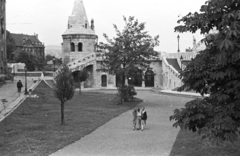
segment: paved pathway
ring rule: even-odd
[[[148,113],[147,128],[143,131],[132,131],[132,110],[122,114],[118,117],[113,119],[90,134],[84,137],[80,140],[52,154],[51,156],[117,156],[168,156],[174,143],[174,142],[179,130],[172,127],[172,122],[169,121],[169,117],[172,113],[173,109],[178,107],[182,107],[185,102],[190,100],[190,98],[186,98],[173,96],[156,94],[152,92],[146,91],[138,91],[138,96],[145,101],[139,105],[145,107]]]
[[[5,109],[2,103],[2,101],[0,101],[0,122],[8,115],[25,99],[26,95],[24,95],[25,89],[25,81],[24,77],[15,77],[13,82],[8,82],[4,85],[0,87],[0,100],[2,99],[6,99],[7,101],[6,105],[5,103]],[[27,86],[28,90],[30,89],[34,89],[40,81],[39,81],[35,83],[34,84],[33,79],[36,80],[38,80],[38,78],[34,77],[29,77],[27,80]],[[20,95],[17,93],[17,84],[18,80],[21,80],[23,84],[24,87],[23,87],[21,92]]]

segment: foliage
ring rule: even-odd
[[[14,39],[12,37],[10,32],[8,31],[6,31],[6,40],[7,54],[7,58],[10,62],[13,61],[13,52],[15,51],[16,47],[16,45]]]
[[[116,37],[110,39],[105,33],[104,36],[108,43],[100,43],[98,47],[98,51],[105,52],[105,58],[103,62],[103,70],[106,69],[111,73],[117,74],[122,73],[126,76],[131,69],[136,68],[147,68],[150,62],[148,60],[152,59],[159,54],[154,51],[154,47],[160,45],[158,40],[159,36],[152,38],[145,29],[145,23],[139,23],[138,20],[131,16],[129,18],[123,17],[125,24],[124,30],[120,31],[114,23],[114,27],[116,32]]]
[[[57,75],[55,79],[56,81],[55,90],[54,88],[55,97],[56,97],[60,100],[61,104],[61,123],[64,124],[64,103],[72,98],[74,95],[75,88],[74,87],[74,81],[72,77],[71,72],[66,64],[64,64]]]
[[[232,132],[231,131],[235,128],[237,128],[231,120],[231,117],[233,117],[229,111],[230,110],[227,110],[223,113],[220,107],[219,107],[216,99],[210,98],[206,97],[208,98],[202,99],[196,99],[186,103],[185,108],[177,109],[174,110],[174,115],[170,116],[170,120],[176,120],[176,122],[172,125],[175,127],[179,126],[183,129],[191,130],[191,131],[200,133],[203,139],[204,138],[208,138],[211,140],[217,138],[223,140],[224,140],[228,139],[233,141],[237,139],[238,137],[236,133]],[[218,109],[215,109],[217,105]]]
[[[88,76],[87,70],[82,69],[84,70],[80,71],[79,71],[78,75],[79,73],[79,82],[82,82],[87,80]]]
[[[136,93],[135,89],[133,85],[124,85],[123,87],[121,86],[117,88],[118,90],[118,95],[123,99],[124,99],[125,102],[129,100],[129,99],[133,99],[134,96],[137,95],[137,91]]]
[[[48,53],[45,57],[46,62],[47,62],[53,59],[55,57],[49,54]]]
[[[18,62],[25,63],[25,66],[26,64],[28,70],[33,71],[35,70],[35,66],[37,65],[39,61],[35,56],[30,53],[26,52],[27,51],[17,49],[17,50],[14,51],[14,58],[15,62]]]
[[[55,59],[55,64],[62,64],[62,58],[58,58],[52,55],[48,54],[45,56],[45,59],[46,63],[51,60],[53,60],[54,57]]]
[[[175,110],[175,115],[169,118],[177,120],[176,124],[173,126],[182,126],[183,123],[188,129],[192,130],[196,129],[198,133],[209,139],[219,139],[227,141],[234,141],[240,127],[240,105],[239,107],[240,99],[240,55],[239,51],[240,49],[239,45],[240,37],[240,3],[236,0],[212,0],[206,2],[201,8],[201,13],[189,13],[177,22],[184,24],[175,27],[175,31],[182,32],[186,32],[188,31],[194,33],[198,30],[200,30],[201,34],[207,34],[203,40],[207,47],[207,48],[199,53],[196,57],[184,70],[181,74],[184,84],[181,89],[195,90],[203,95],[210,92],[210,96],[209,96],[211,108],[210,114],[200,119],[207,121],[202,123],[202,128],[198,127],[197,119],[191,121],[195,122],[190,129],[189,121],[183,119],[188,119],[194,115],[197,115],[201,110],[200,108],[204,106],[204,102],[200,102],[195,111],[191,113],[190,107],[194,107],[197,103],[197,101],[193,101],[184,109]],[[211,30],[215,29],[217,33],[212,34]]]
[[[76,74],[72,76],[74,76],[74,81],[79,83],[79,94],[81,94],[81,84],[82,82],[87,80],[88,76],[87,69],[86,71],[84,67],[84,69],[80,71],[78,71],[72,74]]]

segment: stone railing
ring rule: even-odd
[[[71,71],[72,72],[79,70],[81,70],[85,67],[89,65],[95,64],[94,63],[96,58],[96,54],[95,53],[91,53],[83,57],[73,61],[67,64],[69,68]],[[61,68],[60,66],[53,75],[54,75],[53,78],[54,80],[56,76],[57,75]]]
[[[79,70],[81,70],[85,67],[94,63],[96,59],[96,55],[95,53],[91,53],[91,54],[85,56],[81,58],[76,60],[69,63],[68,64],[69,69],[73,72]]]
[[[165,89],[169,89],[171,90],[176,88],[177,87],[181,86],[181,80],[179,76],[180,76],[180,74],[173,66],[169,64],[165,57],[162,57],[163,63],[163,69],[165,74],[164,75],[165,79],[164,77],[163,88]]]
[[[165,64],[168,70],[174,75],[179,78],[180,73],[171,65],[169,64],[165,57],[162,58],[164,64]]]

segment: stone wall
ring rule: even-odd
[[[153,73],[154,71],[155,76],[154,77],[154,87],[162,87],[162,81],[163,83],[162,74],[162,61],[152,61],[150,65],[150,68],[151,66]]]

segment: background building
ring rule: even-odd
[[[37,34],[31,35],[21,34],[17,34],[11,33],[11,37],[13,38],[15,42],[16,50],[18,50],[18,51],[22,50],[29,53],[38,58],[44,60],[45,56],[44,51],[45,47],[43,43],[39,41],[38,36]]]
[[[7,74],[7,65],[6,48],[6,9],[5,11],[6,5],[5,6],[6,1],[4,0],[0,0],[0,77],[2,74],[2,76]]]

